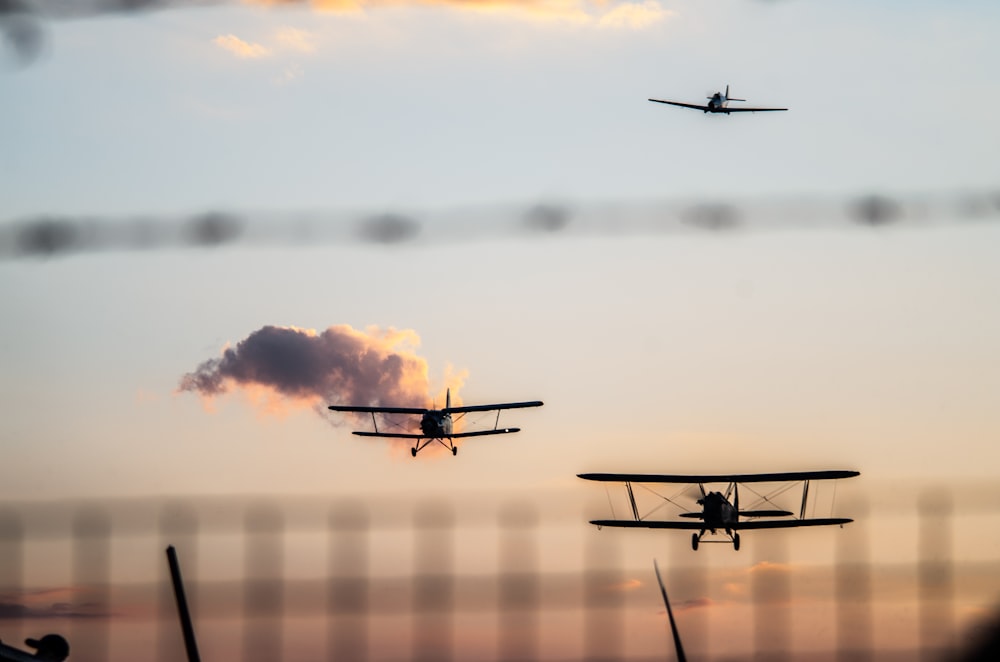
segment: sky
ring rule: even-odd
[[[0,228],[45,218],[175,222],[211,212],[292,225],[303,214],[421,218],[440,240],[266,243],[0,257],[0,432],[5,458],[0,491],[7,500],[234,494],[409,497],[481,490],[565,499],[606,518],[604,491],[574,477],[589,470],[686,473],[856,468],[863,472],[842,498],[899,498],[894,486],[976,485],[996,481],[1000,430],[1000,272],[996,199],[1000,135],[990,109],[1000,105],[997,3],[751,1],[322,3],[304,4],[163,2],[153,11],[119,12],[96,0],[71,17],[58,2],[39,3],[37,55],[8,50],[0,63]],[[266,327],[327,330],[388,342],[416,363],[418,396],[440,402],[447,385],[467,404],[542,399],[546,406],[501,415],[520,434],[466,441],[457,458],[430,453],[414,461],[404,446],[350,436],[352,420],[322,409],[324,393],[275,393],[233,382],[209,400],[180,387],[185,376]],[[782,227],[748,224],[730,232],[630,230],[615,204],[713,205],[732,202],[781,209]],[[975,219],[956,211],[875,226],[816,219],[871,194],[905,201],[976,194],[986,207]],[[499,233],[488,230],[491,212],[542,205],[571,210],[570,221],[593,213],[606,232]],[[716,116],[646,102],[649,97],[695,102],[727,85],[751,104],[788,106],[789,113]],[[796,563],[828,563],[834,531],[807,534]],[[889,563],[914,556],[887,540],[876,545]],[[999,541],[988,536],[971,556],[995,559]],[[461,241],[433,222],[445,211]],[[651,542],[642,544],[634,565],[647,564]]]

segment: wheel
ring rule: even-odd
[[[740,547],[740,536],[737,532],[733,538],[734,551],[739,551]]]
[[[691,544],[693,550],[697,551],[699,546],[700,536],[696,533],[692,535]]]
[[[414,457],[416,457],[417,453],[417,449],[414,447],[412,448],[411,449],[411,455]]]
[[[452,452],[453,456],[457,456],[457,447],[452,447]]]

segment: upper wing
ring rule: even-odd
[[[674,101],[654,99],[650,98],[648,101],[672,105],[689,108],[696,109],[704,111],[708,109],[708,107],[704,105],[700,105],[683,103]]]
[[[842,525],[848,523],[853,522],[853,519],[845,518],[823,518],[821,519],[804,519],[763,521],[739,522],[731,528],[742,530],[757,529],[790,528],[811,526]]]
[[[534,407],[538,407],[543,405],[543,401],[525,401],[527,402],[504,403],[484,405],[449,407],[441,410],[446,413],[462,413],[492,411],[511,409]]]
[[[787,108],[755,108],[739,107],[735,108],[727,106],[724,112],[758,112],[781,111],[787,111]]]
[[[821,519],[784,520],[741,522],[732,524],[730,528],[738,530],[786,528],[832,525],[842,525],[854,521],[847,518],[827,518]],[[651,520],[591,520],[590,523],[599,526],[627,528],[673,529],[696,530],[702,530],[706,528],[704,522],[663,521]]]
[[[345,412],[366,413],[403,414],[425,414],[429,409],[423,408],[378,407],[338,405],[332,405],[327,408],[333,411]]]
[[[625,474],[603,473],[590,473],[578,474],[578,477],[588,480],[607,482],[671,483],[687,484],[736,482],[741,483],[811,480],[836,479],[846,478],[860,475],[859,471],[836,471],[818,471],[753,474],[687,475]]]

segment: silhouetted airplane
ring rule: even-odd
[[[457,448],[454,444],[454,439],[490,435],[505,434],[519,432],[520,428],[497,428],[500,410],[543,406],[543,401],[535,401],[452,407],[450,403],[450,388],[446,396],[446,406],[442,409],[413,408],[403,407],[375,407],[344,405],[330,405],[328,409],[341,412],[368,413],[372,415],[374,432],[354,431],[353,434],[360,436],[411,439],[415,440],[415,445],[411,449],[412,456],[416,457],[417,453],[431,443],[435,441],[450,449],[453,455],[457,455]],[[376,413],[387,414],[408,414],[421,416],[420,425],[421,433],[400,433],[379,431],[375,417]],[[469,412],[498,411],[494,429],[455,433],[453,427],[454,422]],[[452,414],[458,414],[459,418],[453,419]]]
[[[699,531],[692,535],[692,549],[697,550],[703,536],[709,531],[714,535],[719,530],[723,530],[737,551],[740,547],[739,530],[804,527],[808,526],[841,525],[854,521],[846,518],[828,518],[806,519],[805,514],[810,480],[840,479],[860,475],[859,471],[810,471],[761,474],[707,475],[667,475],[590,473],[577,475],[582,479],[605,482],[625,482],[634,520],[591,520],[592,525],[631,528],[680,529]],[[704,507],[701,512],[682,513],[680,517],[703,520],[699,522],[684,522],[641,519],[632,488],[632,483],[664,483],[697,484],[703,497],[696,502]],[[759,518],[792,517],[794,513],[783,510],[740,510],[738,483],[777,482],[783,481],[804,481],[801,511],[798,519],[755,521],[741,521],[740,518]],[[705,492],[704,483],[730,483],[725,492]],[[730,504],[729,497],[735,490],[734,501]]]
[[[705,113],[722,113],[729,114],[735,112],[754,112],[787,111],[787,108],[758,108],[746,107],[730,108],[727,104],[731,101],[736,101],[745,102],[745,99],[738,99],[729,97],[729,85],[727,85],[725,93],[717,92],[708,98],[708,104],[704,105],[691,104],[667,100],[654,99],[650,98],[649,101],[682,107],[701,110]]]

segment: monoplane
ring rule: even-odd
[[[722,530],[730,540],[724,541],[709,540],[704,542],[731,542],[736,550],[740,549],[740,531],[747,530],[833,525],[841,525],[854,521],[847,518],[806,518],[810,481],[840,479],[861,475],[858,471],[835,470],[754,474],[709,475],[666,475],[644,474],[588,473],[578,475],[582,479],[604,482],[620,482],[625,484],[633,519],[591,520],[592,525],[613,527],[692,530],[692,548],[696,550],[707,532],[714,534]],[[701,511],[680,513],[679,517],[701,521],[676,521],[647,519],[662,503],[644,516],[639,512],[632,484],[664,484],[697,484],[701,495],[697,502],[702,507]],[[786,491],[800,480],[803,484],[801,508],[797,519],[791,511],[780,509],[758,509],[740,510],[739,484],[784,482],[788,484],[777,493]],[[726,483],[725,491],[706,491],[705,484]],[[771,497],[755,493],[761,503],[771,503]],[[662,500],[679,505],[671,499],[646,488]]]
[[[729,85],[727,85],[725,93],[721,92],[716,92],[711,96],[705,98],[709,101],[706,105],[692,104],[668,100],[654,99],[650,97],[649,101],[693,109],[701,110],[705,113],[720,113],[729,114],[735,112],[762,112],[787,111],[787,108],[761,107],[729,107],[729,102],[734,101],[745,102],[746,100],[729,97]]]
[[[376,437],[410,439],[414,440],[414,445],[411,449],[412,456],[416,457],[417,453],[431,443],[436,442],[451,450],[453,455],[457,455],[458,448],[454,443],[454,439],[491,435],[506,434],[518,432],[521,428],[511,427],[499,428],[500,410],[515,409],[543,406],[543,401],[533,401],[452,407],[450,403],[450,388],[446,395],[446,403],[444,409],[436,409],[405,407],[380,407],[345,405],[332,405],[327,408],[333,411],[371,414],[375,431],[354,431],[353,434],[366,437]],[[385,414],[420,415],[420,433],[399,432],[379,430],[375,414]],[[454,432],[454,424],[468,413],[496,411],[497,415],[492,429],[458,432]]]

